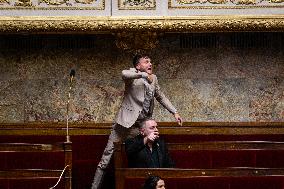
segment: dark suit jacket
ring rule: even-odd
[[[125,148],[128,161],[128,166],[131,168],[149,168],[151,163],[150,160],[149,153],[148,155],[146,147],[144,144],[142,135],[135,136],[137,137],[127,139],[125,142]],[[160,167],[161,168],[170,168],[174,167],[174,163],[171,158],[168,152],[168,149],[164,141],[159,138],[153,145],[157,145],[158,156]]]

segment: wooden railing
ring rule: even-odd
[[[115,165],[116,189],[127,189],[126,182],[134,179],[142,180],[151,175],[158,175],[165,179],[179,179],[191,179],[200,178],[204,179],[215,178],[227,178],[227,180],[231,178],[258,178],[262,180],[269,178],[277,179],[280,183],[279,189],[284,187],[284,162],[282,161],[284,153],[284,142],[260,141],[215,141],[211,142],[197,142],[175,143],[169,143],[168,146],[170,153],[177,165],[177,168],[163,168],[155,169],[133,168],[127,168],[127,162],[124,150],[124,145],[119,143],[115,145],[115,155],[114,153]],[[201,157],[197,160],[196,154],[204,157]],[[242,154],[235,157],[231,155]],[[224,160],[225,163],[219,163]],[[228,180],[228,189],[230,184]],[[192,154],[193,159],[190,158]],[[194,163],[187,163],[191,161]],[[229,154],[228,158],[226,154]],[[201,161],[198,164],[197,161]],[[271,181],[275,183],[275,180]]]
[[[52,186],[42,186],[42,188],[55,188],[60,181],[62,177],[63,178],[61,182],[64,182],[64,189],[71,189],[72,187],[72,142],[63,142],[65,143],[46,144],[24,143],[0,143],[0,154],[2,154],[2,158],[6,154],[10,155],[15,152],[19,158],[24,158],[23,156],[30,161],[41,161],[36,159],[28,159],[29,154],[40,154],[44,153],[44,155],[52,157],[53,153],[64,153],[64,162],[60,169],[48,168],[23,168],[21,167],[18,169],[13,166],[13,168],[3,165],[0,171],[0,180],[28,180],[51,179],[58,181]],[[54,159],[54,163],[59,160],[58,159]],[[16,157],[13,161],[17,161]],[[3,161],[2,164],[6,164]]]
[[[232,136],[251,135],[284,135],[284,122],[184,122],[182,127],[178,126],[176,122],[158,122],[159,130],[162,135],[207,135],[228,135]],[[55,136],[59,135],[64,136],[66,135],[66,123],[35,122],[31,122],[29,123],[0,123],[0,136],[9,136],[42,135],[51,135]],[[70,123],[69,128],[70,135],[109,135],[113,123],[93,123]]]

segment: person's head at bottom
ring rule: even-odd
[[[150,176],[146,179],[144,184],[143,189],[165,189],[165,184],[164,180],[159,177],[160,176],[154,176],[152,175]]]

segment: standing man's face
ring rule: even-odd
[[[152,74],[152,68],[151,59],[147,57],[143,57],[145,58],[140,58],[139,62],[136,67],[136,69],[137,69],[142,72],[145,72],[149,74]]]
[[[156,189],[165,189],[165,184],[164,180],[161,180],[161,179],[157,182]]]

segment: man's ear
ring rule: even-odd
[[[138,70],[140,70],[140,64],[138,63],[135,68]]]
[[[142,127],[139,131],[142,136],[144,136],[144,129]]]

